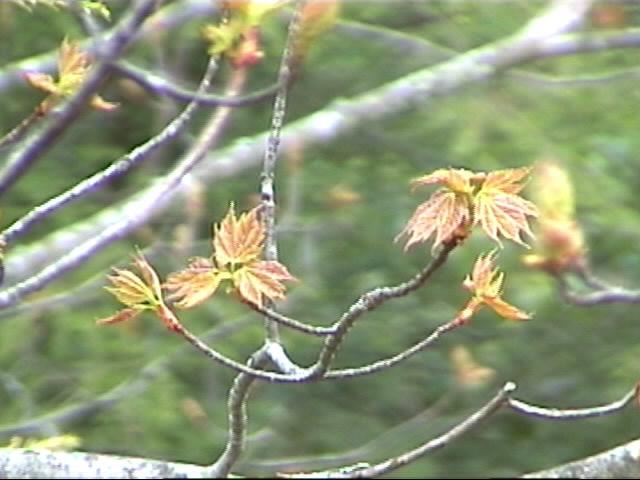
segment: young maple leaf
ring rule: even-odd
[[[236,217],[233,204],[231,204],[227,214],[221,222],[214,229],[213,243],[215,263],[218,268],[222,268],[230,264],[245,264],[258,258],[262,251],[265,234],[264,227],[258,218],[258,207]]]
[[[231,15],[218,25],[206,25],[202,30],[202,35],[209,43],[208,53],[214,56],[224,55],[236,69],[255,65],[261,61],[264,56],[261,45],[260,26],[266,16],[286,4],[288,0],[229,0],[223,2],[223,6]]]
[[[419,205],[401,233],[396,238],[396,242],[403,234],[408,236],[405,250],[417,243],[426,241],[435,234],[432,251],[457,233],[464,236],[464,231],[471,220],[470,203],[472,199],[473,187],[472,183],[473,173],[463,169],[439,169],[432,173],[414,180],[411,184],[414,188],[418,186],[438,184],[445,186],[438,190],[426,201]]]
[[[275,300],[284,298],[285,287],[282,282],[296,280],[282,264],[276,261],[262,261],[258,259],[262,252],[265,235],[264,225],[258,220],[258,207],[237,217],[232,204],[223,220],[213,228],[214,237],[212,242],[214,250],[211,260],[200,257],[193,259],[185,270],[171,274],[163,287],[172,292],[170,298],[176,301],[175,305],[180,308],[190,308],[201,303],[215,293],[222,281],[229,280],[243,299],[259,307],[263,306],[265,299]]]
[[[174,301],[177,307],[185,309],[191,308],[203,302],[215,293],[222,280],[231,278],[230,273],[217,269],[211,260],[200,257],[192,258],[186,269],[169,275],[164,285],[165,289],[172,292],[168,298]]]
[[[249,264],[233,273],[233,278],[234,284],[242,298],[262,308],[265,298],[272,301],[284,298],[284,294],[286,287],[281,283],[284,281],[293,281],[297,279],[288,272],[285,266],[276,261],[257,261]]]
[[[522,168],[501,170],[487,174],[479,190],[475,195],[473,201],[473,225],[480,224],[485,233],[501,247],[500,235],[524,246],[529,247],[521,238],[521,231],[533,238],[534,236],[528,224],[527,216],[538,217],[538,210],[534,204],[518,196],[524,185],[519,183],[528,176],[531,170],[528,166]]]
[[[60,47],[58,62],[58,81],[54,81],[53,77],[47,74],[37,73],[25,73],[25,78],[30,85],[49,94],[48,98],[43,102],[41,108],[44,113],[48,113],[62,99],[72,95],[78,90],[86,77],[89,69],[89,56],[81,50],[79,44],[65,38]],[[90,101],[91,106],[99,110],[108,111],[115,109],[118,105],[107,101],[95,94]]]
[[[504,318],[511,320],[527,320],[531,316],[516,307],[504,301],[501,297],[501,293],[504,279],[504,275],[494,265],[496,252],[495,250],[483,256],[479,256],[474,265],[471,275],[466,277],[462,285],[474,295],[462,311],[458,315],[457,319],[462,322],[468,322],[475,313],[484,305],[491,307],[494,311]]]
[[[133,260],[133,265],[138,271],[140,275],[128,270],[114,268],[114,274],[107,277],[114,286],[104,288],[114,295],[126,307],[115,314],[97,321],[98,324],[104,325],[118,323],[135,318],[143,311],[150,310],[156,313],[163,321],[168,328],[175,331],[179,329],[180,325],[175,316],[166,306],[163,301],[160,281],[156,273],[140,252]]]

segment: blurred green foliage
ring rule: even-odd
[[[528,165],[543,158],[555,158],[567,168],[575,182],[578,217],[586,233],[594,269],[611,282],[628,286],[640,285],[639,128],[637,79],[631,77],[584,86],[535,86],[503,74],[486,84],[472,86],[385,121],[366,124],[332,144],[306,149],[300,169],[285,157],[278,167],[279,212],[287,219],[280,235],[280,258],[302,282],[292,288],[286,313],[317,324],[330,324],[366,289],[408,280],[429,259],[428,246],[405,253],[393,239],[428,191],[409,192],[408,180],[437,168],[451,166],[485,170]],[[249,406],[251,440],[237,471],[268,475],[271,463],[283,458],[337,455],[368,445],[343,463],[383,460],[444,431],[485,402],[507,379],[519,384],[518,396],[535,403],[557,406],[588,406],[618,399],[638,378],[637,307],[619,305],[583,308],[564,305],[547,275],[523,268],[519,259],[524,250],[509,244],[499,258],[507,277],[505,299],[535,314],[531,322],[511,324],[484,310],[468,328],[450,334],[429,350],[391,370],[370,377],[311,385],[256,385]],[[56,306],[2,317],[0,341],[0,372],[25,387],[22,395],[0,384],[0,423],[8,425],[95,397],[137,374],[149,362],[182,347],[182,342],[149,316],[127,327],[97,328],[93,321],[119,308],[103,290],[84,291],[81,306]],[[148,388],[102,413],[65,429],[82,437],[84,450],[207,464],[221,452],[226,440],[226,394],[235,374],[184,349]],[[636,412],[628,411],[608,418],[562,423],[529,420],[504,411],[460,441],[394,474],[403,477],[508,477],[590,454],[637,437]],[[114,115],[89,112],[2,200],[2,222],[6,226],[36,205],[103,167],[159,130],[181,106],[147,95],[121,79],[112,78],[103,95],[123,105]],[[391,302],[359,321],[339,353],[335,366],[357,366],[389,356],[413,344],[453,316],[467,298],[460,285],[477,255],[492,246],[479,232],[454,254],[428,287],[409,297]],[[299,119],[341,97],[351,97],[435,62],[436,58],[398,55],[382,36],[351,37],[346,26],[338,26],[315,46],[290,96],[287,120]],[[387,27],[461,52],[513,33],[539,10],[540,2],[423,1],[394,6],[395,2],[351,3],[344,8],[343,19]],[[133,246],[162,241],[166,252],[152,260],[163,275],[180,267],[190,254],[208,255],[210,223],[220,219],[232,199],[241,209],[252,205],[260,177],[257,168],[204,187],[205,214],[195,219],[196,243],[186,250],[171,249],[176,227],[185,221],[185,205],[177,204],[144,229],[95,257],[88,265],[28,300],[71,290],[85,280],[104,275],[110,265],[126,263]],[[81,37],[77,22],[64,12],[38,7],[32,12],[0,4],[0,66],[54,49],[64,36]],[[57,229],[66,228],[149,184],[153,176],[168,169],[193,138],[209,112],[200,112],[184,138],[124,179],[48,219],[23,240],[26,245]],[[195,85],[205,65],[205,46],[197,36],[203,18],[131,49],[129,59],[146,68],[168,72],[183,83]],[[520,67],[531,72],[567,77],[598,74],[637,66],[637,51],[625,50],[543,60]],[[253,315],[221,293],[203,307],[181,316],[194,331],[201,332]],[[466,346],[478,363],[495,370],[494,379],[477,388],[465,388],[458,383],[449,353],[457,344]],[[2,93],[1,131],[9,131],[41,100],[25,83]],[[237,111],[222,145],[266,130],[272,106],[267,102]],[[215,342],[214,347],[242,362],[262,341],[262,320],[254,315],[255,322]],[[268,61],[255,70],[250,86],[258,88],[274,81],[285,28],[276,18],[264,33]],[[312,362],[321,343],[294,332],[282,332],[291,356],[302,365]],[[640,7],[626,5],[623,26],[639,25]]]

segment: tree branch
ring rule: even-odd
[[[524,475],[520,478],[577,478],[592,479],[596,478],[603,479],[625,479],[640,478],[640,440],[635,440],[601,453],[579,460],[562,465]]]
[[[353,304],[349,308],[335,325],[336,332],[327,338],[317,361],[311,368],[312,377],[324,377],[329,370],[332,361],[350,329],[361,316],[374,309],[391,299],[405,296],[423,286],[431,277],[446,261],[450,252],[457,246],[455,242],[444,243],[440,251],[422,271],[408,281],[392,287],[379,287],[364,294]]]
[[[123,479],[146,478],[207,478],[209,468],[189,464],[175,463],[132,457],[125,457],[78,452],[70,453],[66,452],[36,451],[25,449],[0,449],[0,478],[25,479],[37,478],[64,479],[74,478],[79,479],[91,479],[106,478]]]
[[[280,88],[280,83],[268,86],[258,91],[243,95],[226,96],[211,94],[205,94],[199,91],[194,92],[172,84],[166,79],[160,76],[136,66],[128,62],[121,61],[113,64],[113,69],[123,76],[137,83],[148,91],[156,95],[164,96],[182,102],[193,102],[201,106],[217,106],[242,107],[255,104],[274,96]]]
[[[279,88],[277,92],[273,107],[271,124],[260,177],[261,215],[265,230],[264,249],[264,260],[269,261],[278,261],[277,237],[275,228],[276,216],[275,171],[282,128],[286,111],[286,103],[291,74],[290,67],[293,48],[298,36],[301,10],[306,2],[302,0],[296,0],[295,12],[290,21],[286,41],[282,55],[278,76]],[[280,342],[280,338],[277,323],[272,321],[269,316],[265,316],[265,327],[267,339],[274,342]],[[267,308],[273,308],[273,301],[266,301]]]

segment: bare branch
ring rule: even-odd
[[[482,421],[495,413],[501,408],[505,406],[519,414],[538,419],[565,420],[577,420],[602,416],[617,413],[630,404],[637,398],[638,388],[637,386],[621,399],[602,406],[580,409],[556,409],[535,406],[511,397],[512,393],[516,390],[516,385],[512,382],[507,382],[491,401],[462,422],[438,437],[424,443],[415,449],[372,466],[358,464],[341,469],[310,473],[290,474],[278,474],[284,478],[372,478],[388,473],[412,462],[425,455],[448,445]],[[559,477],[583,477],[578,473],[585,472],[578,467],[572,470],[568,465],[566,470]],[[551,478],[562,471],[554,468],[546,471],[530,474],[534,478],[540,473],[549,472],[545,478]],[[614,476],[604,478],[620,478]],[[618,451],[620,454],[629,452]],[[630,447],[636,449],[636,444]],[[586,478],[595,478],[588,475]],[[623,468],[629,468],[628,464]]]
[[[589,280],[593,285],[598,284],[603,288],[598,290],[586,293],[580,293],[573,291],[569,285],[565,275],[559,274],[554,276],[557,281],[559,292],[565,301],[575,305],[588,307],[592,306],[615,303],[626,303],[633,304],[640,303],[640,291],[627,290],[619,287],[604,286],[601,281],[595,279],[595,277]]]
[[[638,398],[638,388],[637,386],[619,400],[601,406],[578,409],[561,409],[536,406],[517,399],[508,399],[507,406],[512,410],[522,415],[551,420],[576,420],[604,416],[621,411],[632,403]]]
[[[242,364],[231,359],[211,348],[197,336],[181,325],[176,333],[180,335],[199,351],[216,362],[221,364],[249,377],[275,383],[302,383],[308,381],[310,377],[308,371],[303,369],[298,371],[294,374],[287,374],[271,372],[265,370],[253,368],[249,365]],[[266,346],[265,349],[265,358],[269,359],[266,355]]]
[[[640,440],[635,440],[601,453],[586,458],[562,465],[524,475],[520,478],[592,478],[607,479],[640,478]]]
[[[320,327],[312,326],[294,319],[286,316],[271,309],[261,307],[249,302],[244,302],[250,307],[259,313],[267,317],[271,320],[298,331],[317,336],[324,336],[334,334],[336,330],[335,326],[327,327]]]
[[[156,95],[164,96],[182,102],[194,102],[201,106],[217,106],[242,107],[255,104],[274,96],[280,87],[280,83],[268,86],[258,91],[248,94],[243,95],[225,96],[210,94],[205,94],[199,91],[194,92],[172,84],[166,79],[151,72],[142,69],[128,62],[121,61],[117,63],[113,64],[113,69],[125,77],[131,79],[150,92]]]
[[[335,325],[336,332],[327,338],[317,361],[311,368],[313,377],[322,377],[326,375],[338,349],[353,325],[362,315],[378,307],[391,299],[405,296],[423,286],[431,277],[446,261],[450,252],[457,246],[455,242],[444,243],[440,251],[422,271],[408,281],[392,287],[380,287],[363,294],[343,315]]]
[[[141,478],[207,478],[209,469],[205,467],[187,464],[175,463],[132,457],[122,457],[79,452],[70,453],[21,449],[0,449],[0,478],[26,479],[35,478],[64,479],[74,478],[81,479],[114,478],[126,479]]]
[[[393,367],[427,348],[437,341],[441,336],[465,324],[457,320],[453,320],[440,326],[424,339],[411,347],[393,356],[364,366],[351,368],[330,370],[324,375],[324,378],[331,379],[343,379],[367,375],[388,369]]]
[[[301,8],[306,4],[305,0],[297,0],[294,14],[289,24],[287,38],[282,55],[278,78],[279,87],[274,102],[271,125],[264,157],[260,180],[261,210],[262,221],[265,227],[264,258],[268,261],[278,261],[278,256],[277,240],[275,227],[276,219],[275,170],[280,142],[280,138],[286,112],[286,105],[287,95],[291,73],[290,68],[293,47],[298,35]],[[280,338],[277,324],[266,315],[265,320],[265,327],[267,339],[279,343]],[[273,302],[267,301],[267,308],[273,308]]]

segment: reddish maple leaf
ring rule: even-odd
[[[242,264],[253,261],[261,255],[265,235],[263,226],[258,218],[258,206],[236,218],[233,203],[225,217],[214,229],[213,247],[216,266],[222,268],[228,265]]]
[[[501,246],[500,236],[504,237],[526,246],[521,237],[521,231],[533,237],[527,220],[527,216],[538,216],[537,209],[534,204],[518,196],[524,185],[519,183],[529,175],[529,168],[499,170],[488,174],[476,173],[463,169],[440,169],[413,181],[412,186],[443,185],[427,201],[419,205],[403,230],[395,240],[406,234],[408,238],[405,250],[417,243],[427,241],[431,236],[435,237],[432,250],[453,239],[462,239],[467,237],[472,226],[480,225],[487,235]]]
[[[49,112],[61,99],[74,94],[81,86],[89,70],[90,61],[88,55],[82,51],[78,43],[70,41],[65,38],[60,47],[58,61],[58,81],[54,80],[51,75],[39,73],[25,73],[24,76],[30,85],[49,94],[48,98],[41,104],[41,110],[45,113]],[[117,104],[106,101],[98,95],[94,95],[89,104],[98,110],[109,111],[116,108]]]
[[[534,204],[518,196],[524,185],[519,183],[529,175],[531,168],[525,168],[501,170],[487,174],[479,190],[474,197],[473,204],[473,210],[474,225],[480,224],[487,235],[501,246],[500,235],[524,246],[529,247],[521,238],[521,231],[533,238],[532,233],[527,220],[527,216],[538,217],[538,210]]]
[[[156,273],[140,252],[133,260],[133,265],[138,271],[140,275],[129,270],[114,268],[114,274],[108,277],[113,286],[104,288],[113,294],[126,307],[115,314],[97,321],[98,324],[104,325],[118,323],[133,319],[146,310],[150,310],[157,314],[169,329],[176,331],[181,328],[179,323],[174,314],[164,303],[159,279]]]
[[[288,271],[285,266],[276,261],[255,261],[233,273],[233,280],[239,294],[246,300],[262,308],[265,298],[272,301],[284,298],[285,287],[282,282],[297,280]]]
[[[211,260],[200,257],[192,258],[186,269],[169,275],[164,285],[165,289],[172,292],[168,298],[173,301],[177,307],[185,309],[193,307],[200,304],[213,295],[224,278],[230,278],[229,274],[216,268]]]
[[[526,320],[531,316],[514,306],[504,301],[501,297],[504,279],[504,275],[494,266],[496,253],[495,250],[483,256],[479,256],[474,265],[471,275],[466,277],[462,285],[471,292],[473,296],[464,308],[458,315],[457,319],[463,322],[468,322],[475,313],[484,305],[491,307],[494,311],[504,318],[511,320]]]
[[[426,201],[418,206],[416,210],[401,233],[396,238],[396,242],[403,234],[409,236],[404,250],[406,250],[416,243],[427,241],[435,233],[435,238],[432,250],[450,239],[456,233],[460,233],[463,237],[465,228],[471,220],[470,203],[472,198],[473,186],[471,182],[474,173],[461,169],[440,169],[428,175],[415,179],[412,183],[413,187],[437,184],[445,186],[438,190]]]
[[[275,300],[284,298],[285,287],[282,282],[296,280],[282,264],[276,261],[262,261],[258,259],[262,252],[265,235],[264,225],[259,221],[257,207],[237,217],[232,204],[225,218],[214,228],[213,249],[212,259],[194,258],[186,269],[169,275],[164,287],[171,292],[170,298],[176,301],[175,305],[180,308],[191,308],[201,303],[214,294],[223,281],[230,281],[235,289],[243,299],[259,307],[263,306],[265,299]]]

